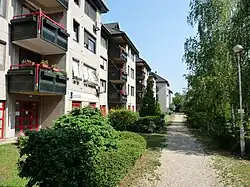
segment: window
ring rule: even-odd
[[[81,108],[82,102],[80,101],[72,101],[72,109],[79,108]]]
[[[129,77],[130,73],[130,66],[128,64],[128,73],[127,71]]]
[[[79,43],[79,34],[80,24],[79,23],[74,20],[76,19],[73,19],[73,40]]]
[[[134,88],[135,87],[131,86],[131,96],[134,96]]]
[[[84,67],[84,71],[83,76],[84,80],[91,82],[97,82],[98,80],[98,75],[97,77],[96,69],[93,68],[85,64]]]
[[[77,4],[79,7],[79,0],[74,0],[75,4]]]
[[[131,68],[131,78],[134,79],[134,69]]]
[[[104,70],[106,70],[107,62],[107,60],[105,58],[101,57],[100,68]]]
[[[6,17],[6,8],[7,10],[6,4],[6,0],[0,0],[0,16],[5,17]]]
[[[103,93],[107,92],[106,91],[106,81],[101,79],[100,81],[101,83],[101,90],[99,90]]]
[[[5,57],[6,43],[1,41],[0,39],[0,69],[3,70],[5,69]]]
[[[134,63],[135,59],[135,54],[132,50],[131,54],[131,58],[133,61]]]
[[[79,73],[80,75],[79,70],[79,60],[78,60],[74,58],[73,57],[72,66],[72,77],[73,79],[78,78],[80,78],[80,76]]]
[[[103,46],[106,50],[108,48],[107,43],[107,39],[106,39],[102,37],[101,38],[101,46]]]
[[[128,89],[127,94],[129,95],[130,94],[129,89],[130,91],[130,85],[128,83]]]
[[[96,39],[93,37],[85,30],[84,35],[84,44],[85,48],[86,48],[91,51],[91,52],[96,53]]]
[[[97,19],[97,13],[96,8],[91,5],[87,0],[85,0],[85,14],[89,16],[93,21],[96,21]]]

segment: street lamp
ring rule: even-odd
[[[240,144],[241,152],[241,156],[244,156],[245,150],[245,142],[244,137],[245,133],[244,132],[243,119],[243,115],[244,111],[242,107],[242,96],[241,79],[241,67],[240,65],[241,61],[241,57],[243,53],[244,48],[240,45],[236,45],[233,49],[234,52],[237,56],[238,73],[239,87],[239,93],[240,109],[239,108],[238,113],[240,113]]]

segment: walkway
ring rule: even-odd
[[[161,165],[156,171],[160,176],[160,180],[153,186],[162,187],[213,187],[220,186],[217,177],[215,170],[211,166],[211,156],[207,155],[203,150],[201,145],[197,142],[195,138],[191,136],[188,130],[182,123],[184,120],[184,116],[180,115],[176,115],[173,124],[169,126],[168,131],[168,138],[167,142],[168,144],[167,148],[163,149],[161,159]]]

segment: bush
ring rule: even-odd
[[[127,173],[133,166],[138,158],[142,155],[146,148],[146,143],[145,139],[141,136],[137,134],[129,132],[119,132],[120,136],[118,145],[118,149],[114,150],[111,150],[107,152],[100,152],[96,159],[96,163],[94,169],[93,181],[96,181],[92,186],[103,187],[113,187],[118,186],[119,182],[125,177]]]
[[[124,132],[116,132],[101,115],[98,110],[87,108],[83,109],[77,109],[68,114],[61,117],[55,122],[55,127],[51,129],[47,129],[36,132],[32,131],[26,132],[27,138],[23,141],[19,147],[20,152],[19,171],[19,177],[29,178],[28,187],[35,185],[41,186],[63,186],[102,187],[113,187],[117,186],[137,160],[146,149],[146,143],[144,138],[134,133]]]
[[[134,132],[148,133],[152,133],[156,132],[161,131],[165,124],[165,121],[163,116],[147,116],[145,117],[140,117],[135,126]]]
[[[121,131],[130,131],[132,130],[135,123],[138,119],[139,117],[138,113],[125,109],[121,109],[117,110],[114,110],[109,113],[108,118],[111,125],[114,129]]]

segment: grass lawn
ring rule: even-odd
[[[0,186],[3,187],[21,187],[26,185],[27,181],[18,177],[18,173],[17,162],[19,157],[19,153],[15,145],[11,144],[7,144],[3,145],[0,145]]]
[[[213,152],[214,154],[213,160],[214,166],[219,172],[219,174],[221,178],[221,180],[225,186],[245,187],[249,187],[250,185],[250,161],[241,159],[233,156],[226,152],[219,149],[218,145],[212,141],[211,137],[206,136],[199,131],[197,130],[191,129],[191,131],[199,141],[203,143],[205,145],[208,152]]]

